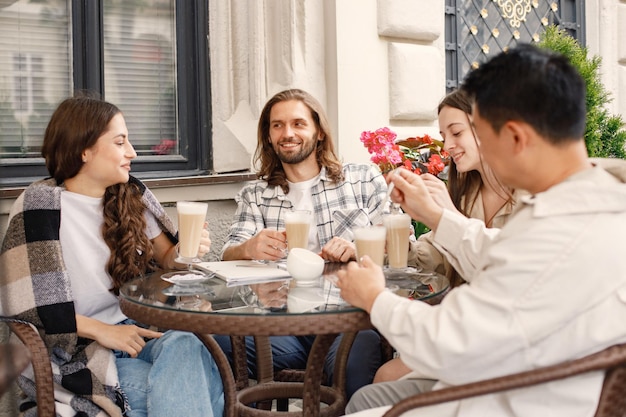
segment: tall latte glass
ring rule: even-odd
[[[378,225],[380,226],[371,226],[352,228],[356,249],[357,259],[359,259],[365,255],[367,255],[377,264],[382,267],[384,263],[384,259],[386,238],[386,227]]]
[[[207,277],[205,273],[197,270],[192,270],[192,264],[202,262],[198,256],[199,248],[208,208],[208,203],[182,201],[177,203],[178,227],[178,237],[179,241],[178,250],[178,256],[175,261],[182,264],[187,264],[189,270],[183,271],[168,272],[162,275],[162,278],[177,285],[186,284],[193,284]],[[187,287],[183,289],[175,288],[171,290],[184,294],[192,290],[196,291],[200,288]]]
[[[288,250],[295,248],[301,248],[308,249],[309,233],[312,219],[311,212],[307,210],[295,210],[285,212],[284,221],[285,219],[286,236],[287,240]]]
[[[179,257],[177,261],[188,264],[201,261],[197,256],[203,228],[207,213],[208,207],[208,203],[190,202],[177,202],[179,238]]]
[[[404,213],[399,213],[395,214],[390,214],[384,217],[383,222],[386,228],[386,239],[388,262],[388,266],[393,269],[403,269],[407,268],[408,260],[409,241],[411,221],[410,216]]]

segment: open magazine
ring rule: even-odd
[[[277,262],[264,262],[249,260],[237,260],[235,261],[203,262],[193,264],[193,267],[202,271],[209,273],[213,273],[218,277],[226,282],[227,286],[242,285],[256,283],[291,279],[291,276],[286,269],[285,263]]]

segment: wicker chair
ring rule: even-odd
[[[39,417],[55,417],[55,411],[54,391],[52,373],[52,369],[47,349],[38,332],[26,322],[4,317],[0,317],[0,321],[6,323],[11,331],[14,333],[29,350],[35,378],[37,397],[37,408]]]
[[[453,387],[446,388],[412,396],[399,402],[384,414],[384,417],[398,417],[410,410],[420,407],[513,389],[525,387],[546,382],[565,378],[592,371],[606,370],[604,382],[598,406],[594,417],[626,417],[626,344],[613,346],[602,351],[582,358],[543,368]]]

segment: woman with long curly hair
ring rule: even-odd
[[[2,247],[1,302],[4,315],[28,321],[38,328],[50,352],[54,370],[56,409],[58,415],[102,415],[120,416],[223,415],[223,387],[216,364],[204,346],[193,334],[173,331],[162,333],[148,329],[127,318],[120,309],[117,297],[120,287],[129,280],[157,267],[169,269],[183,266],[176,264],[176,230],[156,198],[141,182],[130,175],[131,162],[137,155],[131,144],[123,115],[115,105],[84,95],[65,99],[53,114],[45,132],[42,153],[51,177],[31,184],[14,204]],[[31,404],[25,415],[36,415],[34,384],[26,373],[19,381]],[[210,249],[208,232],[204,232],[199,251],[202,256]]]

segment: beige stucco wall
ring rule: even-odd
[[[256,120],[263,104],[269,96],[284,88],[297,87],[307,89],[326,105],[335,135],[339,154],[346,162],[366,162],[370,158],[358,139],[362,131],[390,125],[401,137],[425,133],[435,134],[435,107],[445,93],[444,23],[443,18],[444,0],[255,0],[210,1],[212,84],[215,165],[219,173],[248,167],[256,142]],[[608,108],[626,119],[626,0],[586,0],[586,34],[589,51],[603,58],[602,72],[603,80],[613,99]],[[210,258],[215,260],[235,209],[234,196],[243,183],[153,189],[171,214],[176,200],[197,200],[210,202],[208,219],[213,242]],[[0,417],[14,416],[13,397],[11,392],[0,399]],[[6,226],[6,219],[12,200],[0,198],[0,238]],[[0,327],[0,341],[6,340],[4,329]]]
[[[608,104],[608,108],[612,113],[621,115],[626,122],[626,0],[586,0],[585,6],[587,32],[586,30],[587,45],[589,52],[602,58],[601,70],[603,83],[611,95],[612,101]]]

